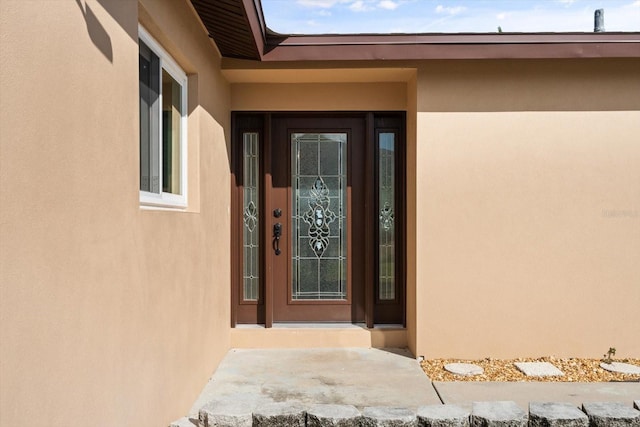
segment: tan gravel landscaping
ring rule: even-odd
[[[640,375],[627,375],[606,371],[600,367],[601,359],[581,359],[571,358],[565,359],[550,357],[540,358],[498,359],[487,358],[480,360],[438,359],[422,360],[421,365],[423,370],[432,381],[497,381],[516,382],[521,381],[544,382],[598,382],[627,381],[640,382]],[[554,377],[527,377],[515,367],[514,362],[549,362],[562,371],[565,375]],[[470,363],[478,365],[484,369],[484,374],[471,376],[461,376],[445,371],[444,366],[449,363]],[[640,366],[640,359],[614,359],[614,361],[627,363]]]

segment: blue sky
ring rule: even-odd
[[[504,32],[592,32],[594,11],[600,8],[605,9],[605,30],[610,31],[640,31],[640,0],[262,0],[265,17],[268,26],[275,31],[283,33],[321,34],[326,33],[367,33],[496,32],[499,25]]]

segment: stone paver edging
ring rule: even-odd
[[[363,410],[361,422],[360,426],[365,427],[418,427],[418,424],[416,414],[408,409],[404,408],[388,407],[368,407]]]
[[[497,401],[493,402],[474,402],[472,407],[471,418],[471,425],[481,427],[527,427],[528,421],[528,415],[514,401]]]
[[[640,426],[640,410],[620,402],[583,403],[582,409],[568,403],[546,402],[530,402],[528,412],[523,411],[514,401],[492,401],[490,402],[473,402],[472,410],[468,411],[459,406],[447,404],[422,406],[415,412],[406,408],[386,407],[367,407],[361,412],[352,405],[314,405],[306,407],[298,402],[280,402],[261,405],[253,409],[247,405],[243,408],[238,402],[213,402],[201,409],[198,420],[183,418],[172,423],[169,427],[246,427],[251,426],[308,427],[378,427],[415,427],[419,426],[442,427],[539,427],[546,426],[597,427]],[[634,401],[634,406],[639,409],[640,401]],[[229,413],[223,414],[225,407],[229,409]]]
[[[360,423],[361,415],[360,411],[355,406],[349,405],[327,404],[319,404],[311,407],[307,412],[307,427],[323,427],[327,426],[336,427],[349,427],[358,425]]]
[[[417,418],[421,425],[431,427],[466,427],[470,426],[470,412],[457,405],[445,404],[443,405],[432,405],[420,407],[417,412]]]
[[[592,403],[583,403],[583,410],[587,415],[591,424],[595,426],[619,427],[640,426],[640,411],[627,406],[619,402],[608,402],[606,403],[598,402]]]
[[[572,427],[589,427],[589,420],[587,415],[575,406],[569,403],[551,403],[531,402],[529,408],[529,427],[563,426]]]
[[[296,402],[275,402],[273,403],[266,403],[258,406],[253,413],[253,427],[305,427],[307,415],[305,408],[300,404]]]

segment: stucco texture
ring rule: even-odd
[[[42,423],[50,426],[111,425],[130,426],[165,425],[186,413],[229,346],[229,86],[219,73],[219,55],[187,1],[159,0],[141,2],[98,0],[42,2],[10,0],[0,2],[0,39],[2,54],[0,74],[0,378],[0,417],[2,426]],[[189,76],[188,159],[188,211],[141,210],[139,199],[138,21],[164,45]]]
[[[357,71],[353,64],[323,63],[300,71],[295,63],[252,72],[248,66],[230,63],[223,72],[232,80],[232,110],[407,110],[407,221],[407,343],[416,356],[461,358],[554,356],[599,357],[613,345],[622,357],[637,357],[640,352],[639,330],[640,318],[640,190],[640,97],[640,63],[637,59],[505,60],[370,62]],[[284,77],[295,79],[291,84],[282,83]]]
[[[551,61],[469,61],[423,64],[418,72],[416,186],[414,195],[416,202],[416,350],[420,356],[468,358],[534,356],[599,357],[610,347],[617,347],[619,357],[640,356],[640,193],[640,99],[639,60],[559,60]]]

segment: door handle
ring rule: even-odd
[[[275,223],[273,227],[273,236],[274,238],[273,243],[273,247],[276,255],[280,255],[281,251],[279,247],[279,243],[282,233],[282,224],[280,223]]]

